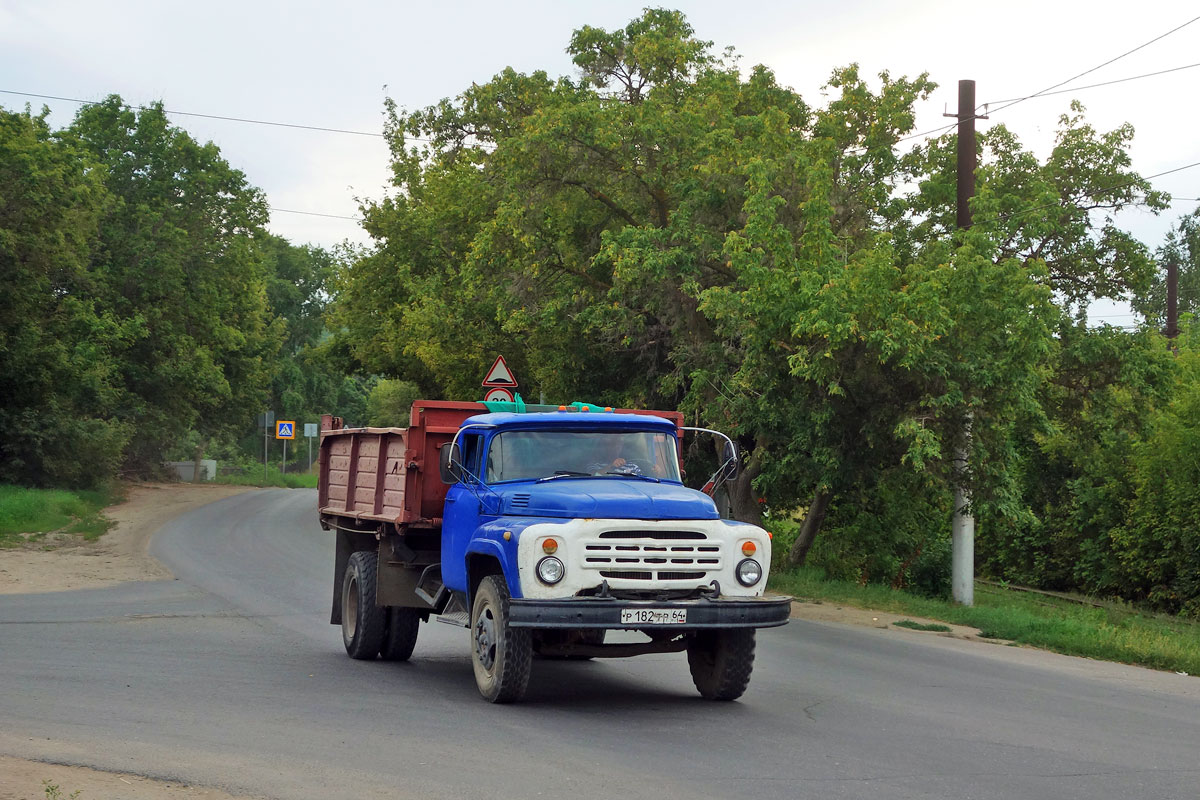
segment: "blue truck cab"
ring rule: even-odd
[[[766,596],[765,586],[771,559],[771,536],[758,526],[721,519],[711,495],[684,486],[680,465],[682,426],[660,414],[565,410],[479,413],[467,416],[437,449],[438,476],[446,488],[436,542],[411,523],[400,536],[382,529],[371,543],[361,538],[363,519],[339,537],[339,570],[335,577],[334,622],[341,622],[347,651],[354,657],[408,658],[421,622],[432,618],[469,628],[473,670],[481,695],[493,702],[513,701],[525,694],[534,655],[549,658],[623,657],[647,653],[686,652],[694,684],[705,698],[731,700],[745,692],[753,665],[756,628],[786,624],[791,598]],[[381,436],[368,466],[390,476],[390,451]],[[732,475],[737,456],[729,442],[726,461],[707,486]],[[413,461],[403,465],[408,472],[429,468]]]

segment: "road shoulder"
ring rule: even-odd
[[[133,484],[128,486],[126,500],[103,511],[104,515],[116,522],[114,528],[94,542],[74,541],[49,549],[38,543],[19,548],[0,550],[0,594],[38,593],[100,588],[128,581],[168,580],[175,578],[168,569],[148,554],[149,543],[155,532],[176,516],[206,504],[255,489],[248,487],[213,484]]]

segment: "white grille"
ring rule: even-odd
[[[643,530],[604,531],[597,537],[583,540],[583,568],[601,571],[603,577],[642,580],[672,580],[695,581],[721,569],[723,562],[720,542],[708,540],[704,533],[692,531]]]

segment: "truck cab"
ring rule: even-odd
[[[463,418],[446,440],[435,443],[438,476],[445,491],[440,518],[378,531],[375,544],[361,538],[365,519],[345,527],[353,542],[339,542],[340,575],[335,575],[334,621],[340,622],[350,655],[364,658],[373,647],[387,659],[389,646],[411,654],[419,622],[433,617],[469,628],[474,674],[482,696],[497,703],[519,699],[525,691],[533,658],[591,658],[685,651],[696,688],[709,699],[735,699],[746,689],[753,663],[756,628],[786,624],[791,599],[764,594],[772,547],[769,533],[756,526],[721,519],[710,495],[684,486],[680,466],[682,417],[674,412],[630,413],[579,405],[552,411],[475,413]],[[726,460],[709,485],[733,473],[736,456],[729,443]],[[414,460],[403,464],[406,476],[430,469]],[[428,496],[429,491],[409,479],[402,488]],[[370,466],[391,474],[377,454]],[[427,424],[425,454],[432,457]],[[370,609],[384,609],[374,621]]]

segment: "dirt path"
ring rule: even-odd
[[[937,636],[974,641],[1007,644],[1005,640],[983,638],[978,629],[920,617],[863,609],[826,602],[794,601],[790,618],[858,625],[930,636]],[[894,625],[903,619],[922,625],[931,625],[950,630],[922,631]]]
[[[126,501],[105,510],[104,514],[118,524],[96,542],[40,540],[20,548],[0,550],[0,594],[47,592],[102,587],[129,581],[173,579],[171,573],[147,554],[151,537],[165,523],[181,513],[220,499],[253,490],[249,487],[208,484],[135,484],[128,487]]]
[[[217,789],[205,788],[154,780],[132,774],[110,773],[79,767],[59,765],[0,756],[0,800],[44,800],[57,797],[66,800],[78,792],[78,800],[100,800],[106,798],[125,800],[249,800],[244,796],[236,796]]]

